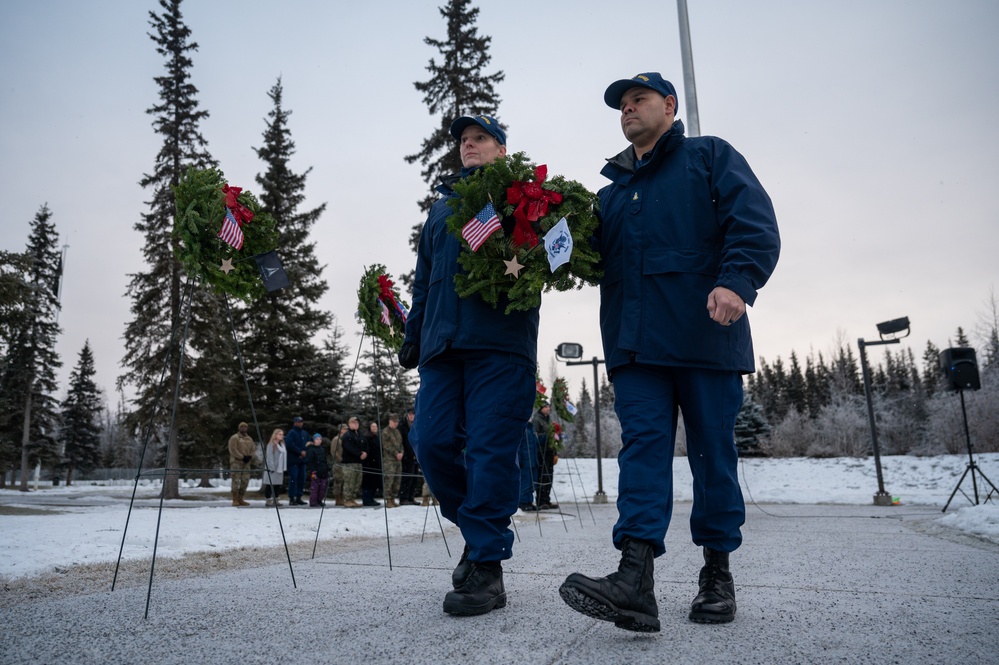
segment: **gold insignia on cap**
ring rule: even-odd
[[[487,124],[491,124],[489,119],[485,116],[479,116],[481,120],[482,120]]]
[[[646,76],[642,75],[638,75],[634,78],[640,79],[646,82],[648,82],[650,79]]]

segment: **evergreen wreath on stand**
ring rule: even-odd
[[[574,417],[568,406],[569,399],[568,396],[568,387],[566,379],[559,377],[554,382],[552,388],[552,401],[554,408],[560,419],[569,423],[574,422]]]
[[[599,253],[590,246],[590,239],[599,224],[596,215],[597,197],[580,184],[557,175],[547,180],[547,166],[535,167],[522,151],[475,171],[455,184],[454,189],[459,196],[449,199],[448,204],[453,210],[447,221],[449,231],[462,239],[462,229],[491,202],[504,227],[495,232],[474,252],[465,240],[458,261],[464,271],[454,276],[457,295],[466,298],[476,294],[495,308],[504,303],[506,313],[538,307],[541,303],[541,294],[551,290],[564,291],[581,288],[585,284],[596,285],[601,276]],[[552,272],[544,245],[539,240],[565,217],[572,239],[573,249],[569,261]]]
[[[173,235],[178,241],[174,248],[175,256],[189,275],[197,278],[220,293],[224,293],[248,302],[264,294],[265,289],[258,269],[252,257],[275,249],[279,240],[274,219],[260,209],[259,204],[250,192],[228,185],[222,172],[217,168],[197,169],[191,166],[174,189],[177,214],[174,225]],[[227,212],[236,228],[232,233],[242,239],[234,245],[221,238],[226,225]]]
[[[364,325],[367,333],[379,339],[392,351],[397,351],[401,348],[405,335],[405,327],[409,312],[408,306],[401,298],[398,290],[381,264],[374,264],[367,268],[360,281],[358,292],[358,308],[357,315],[358,321]]]

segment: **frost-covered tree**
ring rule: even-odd
[[[174,254],[178,240],[172,233],[176,209],[173,190],[189,167],[205,168],[217,165],[200,130],[201,121],[208,117],[208,111],[199,108],[197,89],[190,80],[191,52],[198,50],[180,10],[181,0],[160,0],[162,13],[149,12],[150,37],[165,60],[165,73],[153,78],[159,89],[159,102],[146,111],[154,117],[153,128],[164,139],[152,172],[143,176],[139,185],[150,190],[149,211],[143,214],[134,228],[142,237],[142,252],[147,265],[143,271],[131,275],[126,294],[131,300],[131,319],[125,330],[124,372],[118,379],[119,389],[129,385],[135,392],[134,410],[131,415],[134,428],[140,430],[150,423],[154,414],[165,420],[170,413],[172,393],[180,375],[180,339],[183,331],[185,274]],[[195,440],[187,430],[199,426],[207,411],[197,409],[196,402],[206,395],[191,394],[182,386],[184,393],[172,430],[163,425],[152,426],[151,432],[158,447],[169,451],[169,459],[162,460],[171,468],[179,468],[181,456],[180,447],[195,445]],[[191,341],[200,347],[201,356],[209,361],[217,361],[223,327],[215,319],[223,308],[218,298],[205,289],[195,286]],[[170,474],[164,479],[165,498],[178,498],[178,476]],[[161,390],[161,369],[167,364],[165,385],[172,390]],[[198,331],[199,322],[208,320],[211,328]],[[198,372],[192,366],[184,370],[185,377]],[[220,381],[228,381],[232,373],[216,377]],[[213,394],[232,393],[217,387]]]
[[[601,378],[601,383],[599,388],[600,402],[599,412],[601,433],[601,456],[605,458],[610,457],[616,457],[622,446],[621,438],[622,428],[614,407],[615,399],[613,385],[607,379],[606,373]]]
[[[63,459],[62,466],[66,472],[66,485],[71,485],[76,470],[83,472],[94,469],[100,464],[101,420],[104,409],[103,396],[94,379],[96,373],[92,351],[88,339],[80,352],[77,364],[71,372],[68,393],[62,405],[62,415],[61,440],[63,447]]]
[[[740,454],[759,450],[761,438],[767,435],[772,429],[767,420],[762,406],[751,397],[748,393],[737,416],[734,430],[736,446]]]
[[[489,52],[492,37],[479,35],[475,23],[480,9],[471,6],[471,0],[451,0],[438,10],[447,23],[447,35],[445,39],[425,38],[424,43],[438,51],[441,60],[431,58],[426,68],[430,75],[428,80],[414,83],[431,115],[438,119],[437,126],[429,137],[423,141],[420,151],[404,158],[409,163],[419,162],[423,168],[421,174],[429,189],[428,195],[419,202],[420,211],[427,213],[438,196],[434,190],[442,177],[460,171],[461,165],[458,143],[449,135],[449,128],[454,119],[466,115],[484,115],[496,116],[500,99],[493,87],[505,78],[504,72],[484,73],[491,60]],[[410,243],[415,253],[422,224],[413,226]],[[403,277],[404,282],[411,284],[411,274]]]

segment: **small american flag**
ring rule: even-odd
[[[388,326],[392,326],[391,325],[390,313],[388,308],[383,301],[379,297],[378,301],[381,309],[381,314],[380,318],[381,322]]]
[[[218,237],[236,250],[240,250],[244,241],[244,235],[239,225],[236,221],[230,209],[226,206],[226,214],[220,231]]]
[[[501,228],[500,222],[492,203],[490,202],[474,217],[462,228],[462,236],[468,243],[473,252],[477,250],[495,231]]]

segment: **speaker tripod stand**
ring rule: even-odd
[[[960,397],[969,460],[965,470],[941,512],[945,512],[959,490],[971,503],[972,498],[962,490],[961,486],[970,471],[974,496],[973,505],[979,505],[978,482],[976,474],[992,488],[981,503],[988,503],[993,493],[999,494],[999,490],[978,467],[973,457],[973,451],[971,443],[963,389],[958,389]],[[985,488],[983,483],[983,492]]]

